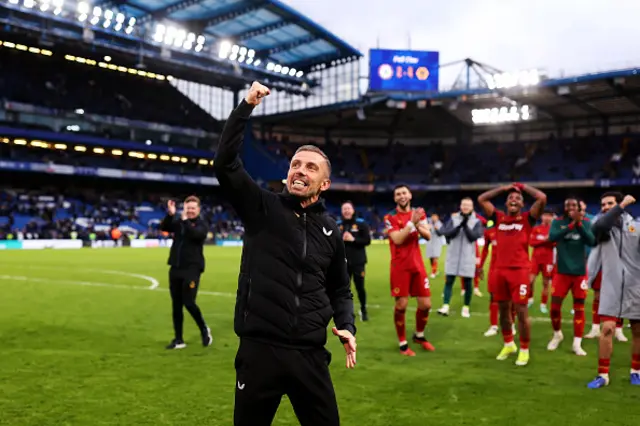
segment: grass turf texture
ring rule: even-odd
[[[53,251],[4,251],[0,263],[0,384],[0,425],[231,425],[235,384],[233,364],[237,343],[232,321],[240,248],[207,247],[207,271],[203,277],[198,301],[215,337],[213,347],[202,349],[198,332],[191,318],[185,312],[185,337],[189,346],[180,352],[164,350],[172,335],[165,249],[133,249]],[[570,299],[565,302],[564,321],[565,341],[554,354],[545,350],[552,333],[549,322],[535,308],[532,314],[542,319],[533,323],[530,366],[516,367],[513,358],[502,363],[494,359],[502,345],[500,336],[487,338],[482,335],[488,326],[488,298],[473,298],[471,319],[460,318],[459,282],[452,303],[453,317],[444,318],[432,313],[426,333],[438,350],[434,353],[419,352],[414,359],[398,355],[388,280],[389,251],[384,245],[370,247],[366,283],[372,308],[369,323],[358,323],[358,366],[348,372],[344,366],[344,351],[334,338],[328,338],[333,357],[331,368],[344,426],[504,424],[511,422],[529,425],[640,425],[640,389],[629,386],[630,344],[615,343],[610,388],[595,391],[586,389],[586,382],[594,377],[597,361],[597,342],[584,341],[588,357],[580,358],[571,353]],[[273,425],[298,425],[285,397]],[[441,305],[442,276],[432,281],[434,310]],[[150,291],[151,280],[126,274],[137,274],[157,279],[159,288]],[[413,332],[414,312],[407,315],[408,333]]]

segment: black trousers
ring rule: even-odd
[[[171,268],[169,274],[170,292],[172,303],[172,313],[175,338],[179,340],[183,340],[183,323],[184,319],[183,312],[183,308],[186,308],[196,323],[201,332],[204,332],[206,326],[200,310],[196,303],[196,299],[200,281],[200,272],[197,270]]]
[[[334,390],[328,367],[331,359],[330,353],[324,349],[298,350],[279,347],[246,339],[241,339],[235,362],[236,375],[235,394],[234,426],[270,426],[280,404],[282,396],[287,395],[301,426],[339,426],[339,414]]]
[[[366,301],[365,278],[365,264],[355,264],[348,263],[347,267],[349,276],[353,278],[354,285],[355,285],[358,298],[363,312],[366,312]]]

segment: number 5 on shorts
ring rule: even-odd
[[[528,288],[527,284],[521,284],[519,288],[519,292],[520,296],[524,297],[528,295]]]

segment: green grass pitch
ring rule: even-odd
[[[0,261],[0,425],[231,425],[235,380],[233,363],[238,341],[231,327],[240,249],[207,247],[207,267],[198,301],[214,334],[214,346],[202,349],[193,320],[185,313],[186,350],[169,352],[163,348],[172,338],[165,249],[119,249],[59,251],[4,251]],[[640,389],[629,386],[630,344],[615,343],[611,387],[595,391],[586,389],[586,383],[596,374],[597,342],[584,341],[588,356],[580,359],[570,352],[572,331],[569,301],[565,302],[565,342],[555,354],[545,351],[551,332],[550,323],[535,309],[533,315],[540,319],[533,323],[530,366],[516,367],[513,359],[501,363],[494,359],[502,345],[500,337],[486,338],[488,297],[473,299],[471,320],[459,317],[460,291],[454,292],[453,317],[431,316],[427,332],[438,351],[431,353],[419,352],[416,358],[405,358],[398,354],[388,282],[389,251],[384,245],[370,247],[366,282],[372,307],[370,323],[358,323],[358,364],[355,370],[345,370],[343,348],[331,337],[328,345],[334,356],[331,368],[344,426],[439,425],[640,425]],[[285,397],[273,425],[297,425],[292,409]],[[432,282],[434,309],[440,306],[443,282],[441,277]],[[407,321],[411,333],[414,320],[410,314]]]

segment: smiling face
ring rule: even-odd
[[[193,219],[197,217],[200,213],[200,206],[198,202],[194,201],[189,201],[184,204],[184,209],[186,213],[187,218],[189,219]]]
[[[580,206],[577,200],[573,199],[569,198],[571,199],[566,199],[564,203],[564,207],[565,215],[570,218],[572,214],[580,211]]]
[[[347,202],[342,205],[341,210],[342,217],[346,220],[349,220],[353,218],[355,212],[354,208],[352,204],[348,202]]]
[[[617,205],[617,201],[615,197],[613,196],[608,196],[601,199],[601,212],[604,213],[608,212],[610,210]]]
[[[541,219],[543,224],[545,225],[549,225],[552,223],[553,219],[553,214],[549,212],[544,212]]]
[[[406,187],[402,186],[395,189],[394,194],[394,200],[398,208],[402,211],[406,211],[410,208],[410,204],[412,197],[410,190]]]
[[[302,150],[296,153],[291,161],[286,183],[288,192],[291,194],[300,198],[304,201],[312,203],[316,201],[321,193],[330,187],[330,180],[329,178],[330,172],[328,164],[324,156],[318,152]]]
[[[515,215],[519,213],[524,206],[524,201],[522,193],[518,191],[513,191],[508,194],[507,198],[506,205],[507,212],[511,215]]]
[[[472,212],[474,207],[473,202],[471,199],[466,198],[461,201],[460,207],[460,211],[464,214],[467,215],[471,213]]]

